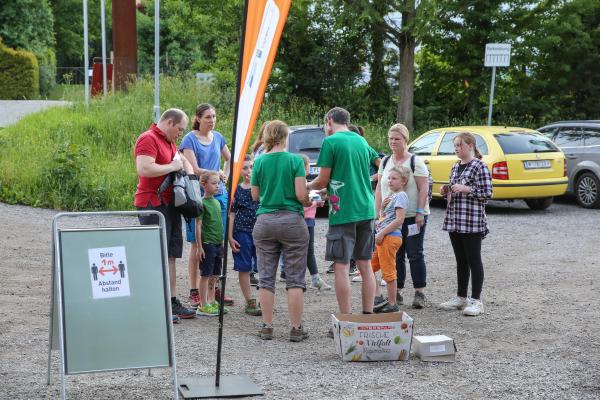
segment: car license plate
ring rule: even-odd
[[[311,166],[309,170],[310,175],[318,175],[320,171],[320,167],[315,166]]]
[[[551,166],[550,160],[533,160],[529,161],[524,161],[524,165],[525,169],[533,169],[550,168]]]

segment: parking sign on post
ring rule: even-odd
[[[485,48],[484,67],[492,67],[492,78],[490,94],[488,117],[488,126],[491,126],[495,80],[496,67],[506,67],[510,65],[511,45],[507,43],[488,43]]]

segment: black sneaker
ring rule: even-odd
[[[383,298],[383,295],[378,295],[380,296],[376,296],[374,300],[374,304],[373,311],[377,313],[381,312],[380,310],[386,305],[388,304],[388,299]]]
[[[195,318],[196,314],[194,310],[191,310],[183,306],[179,300],[175,299],[172,303],[172,315],[176,316],[182,319],[188,319]]]
[[[388,303],[379,310],[378,313],[387,313],[398,312],[400,311],[400,307],[396,304],[392,304],[388,302]]]
[[[415,291],[414,299],[413,300],[412,307],[416,309],[421,309],[425,307],[426,298],[423,292],[417,291]]]
[[[257,286],[258,282],[259,282],[255,275],[255,273],[251,273],[250,276],[250,282],[251,286]]]
[[[349,271],[349,276],[354,276],[359,274],[359,271],[354,260],[351,260]]]
[[[335,270],[334,269],[335,263],[331,263],[328,267],[326,271],[326,273],[334,273]]]

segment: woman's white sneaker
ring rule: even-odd
[[[464,298],[456,296],[455,297],[439,305],[440,308],[446,310],[461,310],[467,306],[468,304],[467,298]]]
[[[469,299],[467,306],[463,309],[463,314],[467,316],[477,316],[483,313],[484,311],[483,303],[480,300],[476,299]]]

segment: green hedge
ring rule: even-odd
[[[14,50],[4,46],[0,41],[0,99],[29,99],[39,97],[39,72],[38,61],[33,53],[23,50]]]
[[[50,48],[46,48],[42,53],[36,55],[38,59],[39,63],[39,86],[40,92],[42,96],[47,96],[49,94],[56,84],[56,74],[57,70],[56,61],[56,56],[54,51]]]

